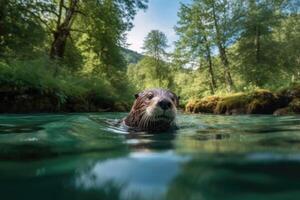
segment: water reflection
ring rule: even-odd
[[[127,157],[115,159],[111,159],[102,162],[98,162],[88,170],[80,173],[75,180],[75,185],[80,189],[89,190],[98,189],[106,191],[111,191],[110,187],[117,188],[113,191],[119,191],[119,195],[120,199],[160,199],[165,195],[168,189],[168,186],[180,171],[181,165],[190,159],[186,156],[179,156],[170,151],[171,152],[157,153],[146,153],[142,152],[136,153],[132,153]]]

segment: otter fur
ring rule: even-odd
[[[176,116],[177,108],[179,104],[179,97],[174,93],[168,90],[158,88],[156,89],[149,89],[139,93],[135,95],[135,101],[130,112],[127,117],[123,120],[123,124],[124,124],[132,130],[149,132],[166,131],[175,127],[176,127],[175,120]]]

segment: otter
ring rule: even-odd
[[[130,130],[152,132],[165,131],[176,128],[175,120],[176,116],[177,108],[179,104],[179,97],[174,93],[168,90],[157,88],[155,89],[149,89],[139,93],[135,95],[135,100],[130,112],[127,117],[123,120],[123,124],[127,126]]]

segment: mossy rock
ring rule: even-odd
[[[248,95],[245,93],[235,93],[237,94],[228,95],[224,97],[220,98],[214,110],[213,109],[213,113],[218,114],[240,114],[245,113],[246,107],[249,100],[249,95]]]
[[[279,116],[284,115],[289,115],[296,114],[289,108],[291,107],[283,107],[285,108],[280,108],[275,111],[274,111],[273,115]]]
[[[276,115],[287,115],[300,114],[300,98],[296,98],[292,100],[286,107],[278,109],[272,114]]]
[[[236,114],[272,114],[278,107],[279,99],[277,95],[267,90],[255,90],[257,91],[246,93],[238,93],[227,95],[223,97],[213,96],[206,97],[199,100],[195,99],[190,101],[189,102],[186,107],[186,112],[199,113],[204,113],[225,114],[229,115]]]
[[[294,99],[290,102],[289,107],[293,112],[299,114],[300,112],[300,98],[296,98]]]
[[[278,99],[277,95],[276,95],[271,92],[267,90],[258,90],[251,94],[251,97],[249,103],[248,101],[247,110],[247,114],[272,114],[278,107]]]
[[[184,109],[188,112],[195,113],[213,113],[214,110],[217,104],[220,99],[220,97],[214,96],[207,96],[209,97],[205,97],[200,100],[190,100],[186,106],[186,109]]]

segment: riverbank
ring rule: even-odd
[[[55,72],[55,64],[45,59],[39,59],[25,62],[18,61],[13,61],[10,63],[0,62],[0,113],[26,113],[49,112],[87,112],[110,111],[127,111],[130,109],[129,100],[129,95],[130,91],[121,87],[112,85],[108,80],[97,74],[83,74],[72,72],[65,70],[61,67],[59,72]]]
[[[0,113],[25,113],[56,112],[88,112],[111,111],[127,111],[130,109],[128,103],[124,102],[115,102],[108,99],[100,98],[95,95],[91,94],[83,97],[75,96],[70,96],[62,97],[55,93],[51,92],[40,91],[35,89],[18,90],[14,90],[10,88],[9,90],[0,89]]]
[[[262,89],[249,92],[243,92],[230,94],[223,96],[211,96],[205,97],[201,99],[190,99],[185,108],[185,112],[196,113],[201,113],[224,114],[228,115],[243,114],[270,114],[279,115],[300,114],[300,85],[296,85],[291,87],[283,89],[279,91],[274,92],[267,90]]]

